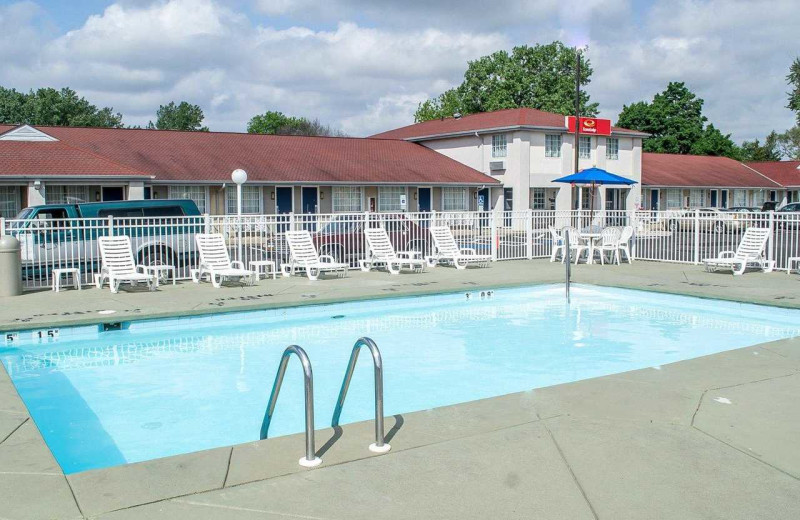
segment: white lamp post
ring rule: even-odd
[[[242,202],[242,186],[247,180],[247,174],[245,170],[241,169],[235,169],[231,175],[231,180],[237,185],[237,206],[238,242],[237,246],[238,260],[242,263],[242,240],[241,235],[242,231],[241,226]]]

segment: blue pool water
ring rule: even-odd
[[[374,338],[383,353],[385,369],[385,411],[387,416],[663,364],[800,334],[800,311],[616,289],[574,286],[571,306],[564,303],[563,285],[496,290],[492,298],[481,300],[477,292],[468,300],[464,293],[131,323],[126,330],[99,332],[97,326],[61,330],[58,338],[39,340],[37,333],[20,333],[16,341],[0,349],[0,357],[44,437],[65,472],[69,473],[256,440],[281,353],[288,344],[300,344],[308,353],[314,369],[317,428],[328,426],[352,345],[361,334]],[[300,364],[292,357],[269,435],[282,435],[303,431],[303,388]],[[370,419],[373,415],[371,358],[363,353],[350,389],[341,423]]]

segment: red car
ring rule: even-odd
[[[368,254],[366,240],[364,234],[364,216],[360,214],[338,215],[326,223],[320,223],[320,229],[310,229],[314,242],[320,255],[330,255],[336,262],[348,262],[355,265],[358,260],[366,258]],[[416,219],[410,219],[404,214],[385,214],[369,214],[369,227],[384,227],[396,251],[417,251],[428,255],[429,234],[428,229],[428,220]]]

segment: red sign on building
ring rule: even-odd
[[[581,117],[580,120],[581,125],[578,132],[582,134],[605,135],[610,135],[611,131],[611,121],[608,119],[601,119],[597,118]],[[575,116],[566,116],[568,132],[573,134],[575,130]]]

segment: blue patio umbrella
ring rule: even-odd
[[[592,192],[590,212],[590,219],[593,212],[594,192],[597,185],[631,185],[636,184],[636,181],[617,175],[596,167],[592,167],[567,176],[562,177],[554,180],[551,182],[558,182],[574,184],[583,184],[590,185]]]

